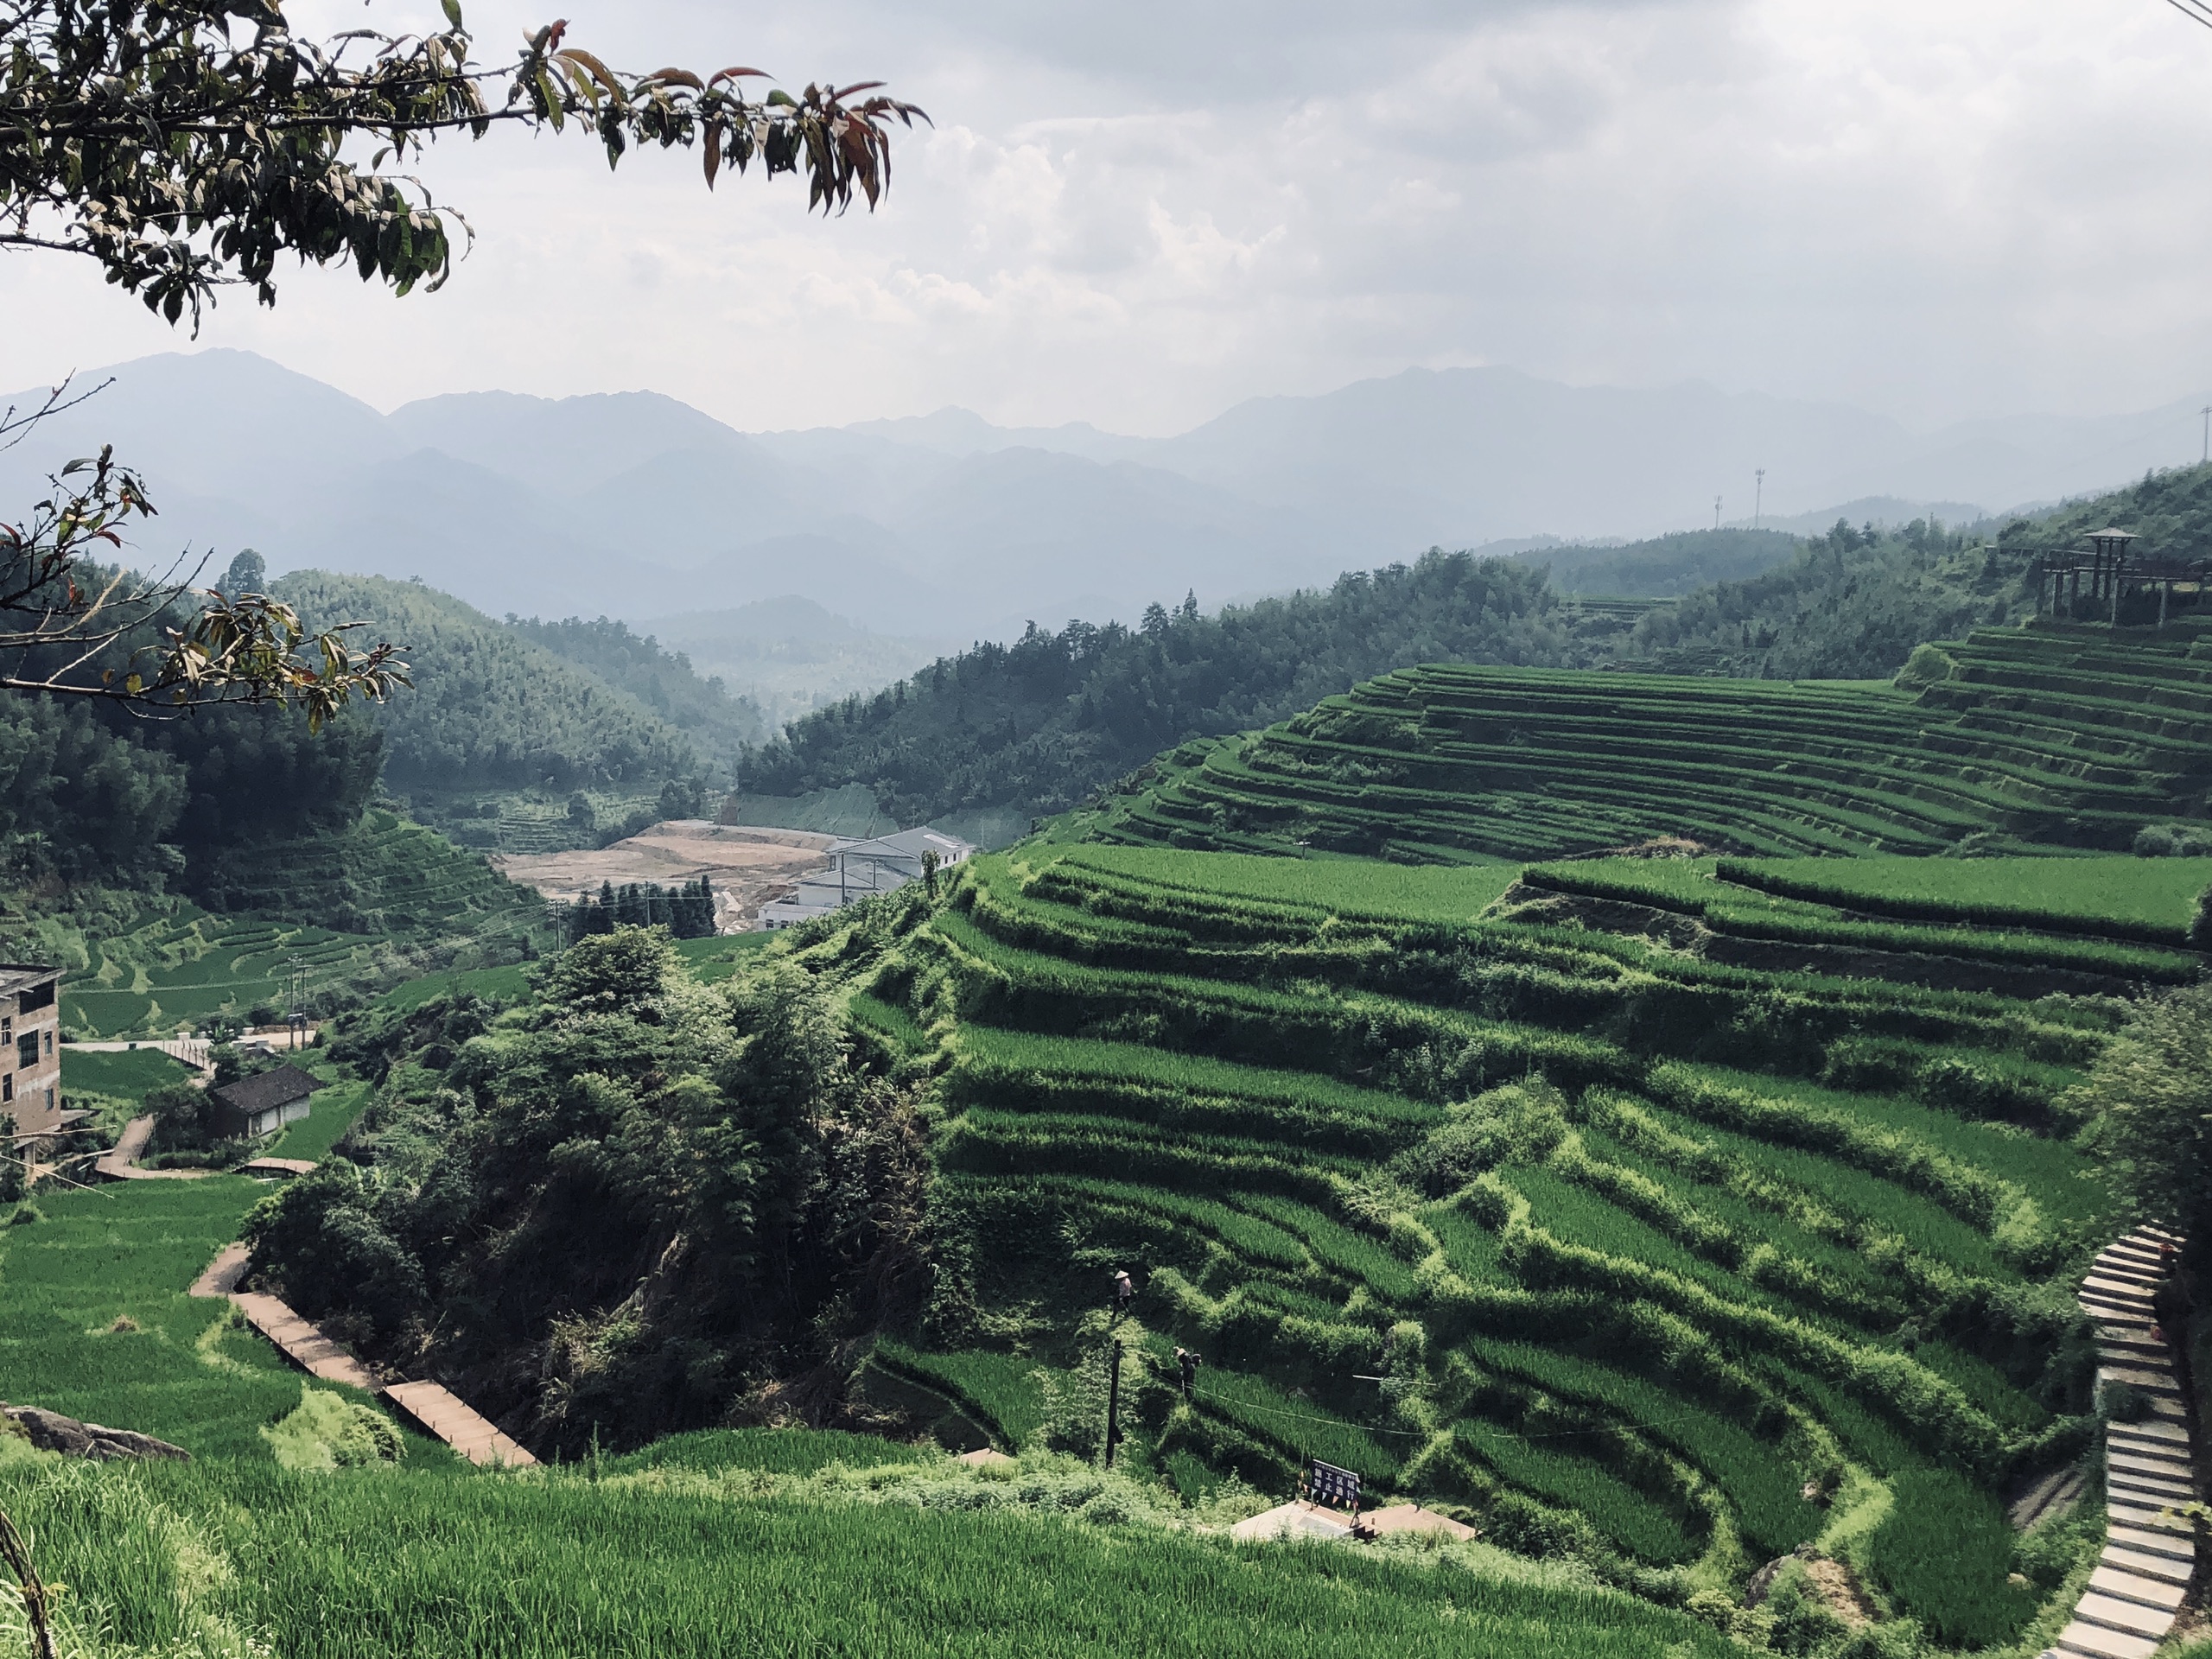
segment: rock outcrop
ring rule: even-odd
[[[140,1433],[84,1422],[40,1408],[0,1404],[0,1414],[25,1434],[35,1447],[65,1455],[105,1460],[142,1459],[189,1460],[191,1454],[181,1447]]]

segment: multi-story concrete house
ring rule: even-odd
[[[62,1123],[60,1084],[58,984],[61,969],[41,965],[0,963],[0,1115],[12,1115],[18,1135],[54,1133]]]

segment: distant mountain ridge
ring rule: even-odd
[[[675,399],[644,391],[550,399],[499,391],[435,396],[386,413],[246,352],[213,350],[149,358],[82,378],[115,384],[0,457],[0,500],[35,501],[46,473],[106,442],[145,473],[162,514],[139,553],[150,564],[179,547],[259,548],[276,571],[308,568],[427,580],[491,613],[668,618],[795,594],[876,632],[906,638],[1009,637],[1028,619],[1135,618],[1147,603],[1285,592],[1441,545],[1632,539],[1707,525],[1715,494],[1729,524],[1746,524],[1754,469],[1766,468],[1762,523],[1800,528],[1832,503],[1962,504],[2055,499],[2195,458],[2196,399],[2128,416],[1987,420],[1918,436],[1886,418],[1844,406],[1686,385],[1653,389],[1565,386],[1506,368],[1413,369],[1316,397],[1255,398],[1173,438],[1128,438],[1083,424],[1002,429],[965,410],[804,431],[744,434]]]

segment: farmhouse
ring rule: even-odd
[[[303,1071],[289,1065],[210,1089],[211,1128],[219,1139],[257,1138],[308,1115],[310,1094],[321,1085]]]
[[[893,891],[922,879],[928,868],[946,868],[963,862],[977,850],[974,845],[925,826],[887,836],[837,842],[829,849],[830,868],[806,875],[792,893],[763,905],[759,919],[762,929],[779,929],[829,913],[856,899]]]
[[[17,1134],[50,1134],[63,1126],[59,1088],[58,1025],[58,968],[28,964],[0,964],[0,1112],[13,1116]]]

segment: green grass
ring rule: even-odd
[[[1778,1145],[1661,1107],[1649,1106],[1653,1117],[1675,1133],[1727,1154],[1749,1167],[1782,1179],[1831,1208],[1899,1236],[1915,1252],[1974,1276],[2016,1281],[2019,1274],[1999,1255],[1988,1236],[1929,1198],[1834,1157],[1791,1146]]]
[[[1904,1471],[1893,1482],[1893,1509],[1869,1540],[1867,1560],[1872,1576],[1907,1614],[1921,1619],[1936,1638],[1948,1646],[1986,1647],[2012,1640],[2034,1612],[2037,1599],[2032,1591],[2009,1583],[2014,1535],[1999,1501],[1947,1469]]]
[[[1262,1193],[1244,1193],[1236,1198],[1239,1206],[1262,1217],[1299,1236],[1323,1266],[1373,1290],[1387,1303],[1404,1303],[1414,1297],[1416,1287],[1414,1272],[1405,1259],[1370,1236],[1348,1226],[1310,1205],[1284,1197]]]
[[[713,1474],[732,1469],[810,1477],[838,1464],[854,1469],[931,1463],[942,1455],[931,1447],[903,1444],[878,1436],[829,1430],[754,1428],[701,1430],[669,1436],[633,1452],[602,1459],[597,1469],[602,1477],[668,1468]]]
[[[1065,862],[1157,886],[1219,899],[1243,899],[1295,906],[1321,906],[1336,915],[1420,922],[1468,922],[1499,896],[1518,874],[1514,864],[1440,868],[1332,859],[1315,860],[1110,846],[1084,846],[1066,853]]]
[[[285,1127],[259,1155],[321,1162],[366,1108],[374,1091],[365,1081],[346,1080],[321,1089],[311,1097],[309,1116]]]
[[[2030,1134],[2005,1126],[1968,1120],[1895,1096],[1829,1089],[1799,1079],[1739,1071],[1716,1066],[1685,1066],[1685,1070],[1726,1086],[1752,1090],[1769,1097],[1801,1101],[1816,1108],[1910,1135],[1971,1166],[2021,1186],[2054,1217],[2100,1222],[2111,1213],[2114,1201],[2094,1160],[2067,1141]]]
[[[393,1013],[408,1013],[438,997],[469,993],[493,1002],[512,1002],[526,997],[531,969],[527,964],[516,963],[487,968],[435,973],[407,981],[377,997],[377,1005]]]
[[[2182,944],[2197,895],[2212,885],[2212,858],[2004,858],[1943,861],[1891,857],[1723,861],[1723,877],[1777,892],[1852,908],[1921,918],[2103,931]]]
[[[164,1438],[202,1457],[264,1459],[270,1454],[258,1430],[288,1414],[300,1402],[301,1376],[270,1346],[247,1331],[209,1332],[232,1313],[227,1301],[188,1298],[185,1290],[236,1232],[245,1211],[264,1193],[258,1183],[231,1176],[202,1179],[133,1183],[40,1197],[43,1222],[0,1229],[0,1398]],[[119,1319],[138,1328],[116,1330]]]
[[[1662,1565],[1694,1559],[1698,1548],[1674,1513],[1590,1459],[1574,1454],[1555,1444],[1527,1439],[1486,1422],[1470,1420],[1454,1426],[1459,1444],[1509,1484],[1541,1498],[1579,1511],[1626,1554]]]
[[[60,1049],[62,1089],[67,1094],[92,1093],[134,1103],[156,1088],[188,1080],[194,1074],[192,1069],[151,1046],[130,1051],[89,1052],[66,1044]]]
[[[1043,1397],[1035,1376],[1041,1363],[1036,1359],[982,1350],[948,1352],[923,1352],[887,1339],[875,1345],[874,1358],[894,1372],[918,1381],[979,1414],[1006,1449],[1018,1451],[1042,1423]]]
[[[1364,1427],[1307,1399],[1290,1395],[1262,1378],[1231,1370],[1210,1366],[1200,1370],[1195,1395],[1204,1410],[1220,1415],[1255,1437],[1283,1450],[1297,1464],[1315,1458],[1358,1472],[1369,1481],[1388,1485],[1398,1474],[1403,1457],[1417,1448],[1424,1436],[1393,1425]]]
[[[880,1659],[1081,1659],[1143,1653],[1149,1659],[1343,1659],[1382,1652],[1417,1659],[1510,1653],[1517,1659],[1725,1659],[1735,1649],[1691,1618],[1476,1550],[1470,1568],[1334,1548],[1245,1547],[1134,1528],[1103,1529],[1041,1513],[735,1495],[673,1469],[594,1483],[581,1471],[523,1478],[300,1475],[270,1466],[213,1464],[77,1470],[67,1480],[12,1471],[0,1477],[6,1509],[39,1539],[41,1572],[75,1586],[84,1613],[105,1621],[117,1643],[153,1649],[207,1639],[213,1620],[292,1659],[655,1659],[672,1654],[845,1655]]]
[[[1477,1336],[1466,1340],[1466,1350],[1485,1366],[1579,1404],[1598,1406],[1648,1438],[1674,1448],[1717,1484],[1732,1505],[1738,1525],[1756,1547],[1770,1557],[1785,1553],[1819,1533],[1821,1512],[1801,1497],[1802,1478],[1779,1446],[1754,1434],[1741,1423],[1625,1370],[1535,1344]]]

